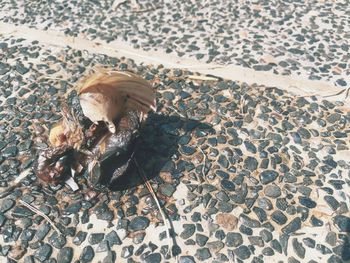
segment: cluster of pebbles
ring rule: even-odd
[[[180,56],[193,57],[201,61],[240,65],[260,71],[267,71],[284,75],[299,75],[314,80],[324,80],[329,81],[340,87],[348,87],[350,74],[348,62],[350,58],[349,45],[350,34],[347,30],[350,26],[347,13],[349,10],[347,1],[272,1],[159,1],[122,1],[116,0],[97,1],[93,0],[81,2],[64,0],[66,1],[53,1],[49,3],[37,1],[22,2],[14,1],[1,1],[0,6],[1,13],[0,21],[20,25],[28,25],[43,29],[62,30],[68,35],[85,37],[91,39],[101,39],[108,42],[115,40],[127,41],[133,47],[148,50],[157,49]]]
[[[29,174],[15,189],[0,199],[0,261],[19,262],[173,262],[176,255],[181,263],[200,262],[323,262],[336,263],[350,260],[350,143],[350,113],[342,103],[334,103],[312,97],[296,97],[278,89],[254,86],[224,80],[200,81],[191,72],[139,65],[130,60],[89,53],[68,48],[61,50],[40,46],[38,42],[28,42],[24,39],[2,38],[0,44],[0,192],[5,192],[24,171]],[[166,227],[153,198],[136,172],[133,185],[121,185],[121,191],[105,191],[96,195],[87,188],[84,178],[78,179],[81,190],[74,192],[65,185],[43,185],[37,181],[31,168],[35,159],[35,148],[45,147],[48,129],[60,119],[60,103],[72,89],[77,80],[95,66],[106,66],[121,70],[129,70],[141,75],[152,83],[157,93],[158,108],[156,113],[150,115],[142,134],[138,157],[141,168],[148,177],[169,220],[171,238],[167,237]],[[23,206],[23,201],[37,208],[54,222],[55,227],[39,214]]]

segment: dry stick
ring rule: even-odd
[[[146,176],[143,170],[139,165],[135,157],[133,160],[143,179],[147,188],[151,194],[156,203],[163,220],[166,228],[167,238],[169,242],[169,249],[171,257],[173,256],[172,253],[172,245],[170,239],[171,237],[170,232],[170,228],[163,210],[155,193]]]
[[[50,223],[53,228],[59,233],[61,233],[61,231],[57,228],[52,220],[46,215],[41,211],[36,208],[28,203],[22,200],[19,200],[20,203],[35,213],[41,216],[49,222],[47,223]]]

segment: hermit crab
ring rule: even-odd
[[[126,172],[133,157],[136,139],[139,135],[140,129],[149,111],[155,110],[155,94],[150,84],[145,80],[134,73],[117,71],[100,70],[82,79],[78,84],[74,92],[69,95],[66,103],[62,105],[62,120],[51,128],[48,139],[49,147],[39,152],[35,167],[36,175],[45,182],[55,184],[72,179],[72,175],[87,174],[89,184],[95,188],[113,185],[117,178],[121,176]],[[114,168],[112,174],[104,174],[101,169],[106,163],[113,164]]]

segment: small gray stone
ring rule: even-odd
[[[240,259],[244,260],[249,258],[251,255],[251,253],[247,246],[243,245],[235,249],[234,250],[235,255]]]
[[[35,251],[34,256],[37,259],[41,262],[43,262],[49,258],[52,252],[52,248],[51,246],[47,244],[44,244],[41,246]]]
[[[148,218],[142,216],[138,216],[134,218],[130,221],[129,228],[129,230],[133,231],[137,231],[146,229],[149,225],[150,222]]]
[[[305,258],[305,251],[306,251],[302,244],[299,242],[298,242],[297,238],[293,238],[292,243],[293,249],[297,256],[303,259]]]
[[[201,261],[209,259],[211,256],[211,254],[208,248],[200,248],[199,250],[198,248],[195,254],[195,257],[199,260]]]
[[[226,240],[225,242],[226,246],[231,247],[236,247],[240,246],[243,242],[242,234],[234,232],[228,232],[226,236]]]
[[[275,185],[267,185],[264,190],[265,195],[269,197],[276,198],[280,196],[281,195],[281,191],[279,187]]]
[[[57,262],[58,263],[70,263],[73,257],[73,249],[69,247],[64,247],[58,251]]]
[[[273,181],[277,178],[279,174],[275,171],[271,170],[267,170],[260,173],[260,180],[262,184],[267,184]]]
[[[85,246],[83,250],[81,256],[80,254],[80,258],[79,258],[81,262],[85,263],[87,262],[91,262],[94,257],[94,252],[92,247],[90,246]]]

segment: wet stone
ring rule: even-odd
[[[91,246],[88,246],[84,247],[79,259],[80,261],[84,263],[87,262],[92,262],[92,258],[93,260],[95,253],[94,255],[94,251],[92,247]]]
[[[306,251],[302,244],[303,243],[298,242],[297,238],[293,238],[292,243],[293,249],[297,256],[302,259],[305,257],[305,251]]]
[[[281,191],[279,187],[275,185],[267,185],[264,190],[265,195],[272,198],[276,198],[280,196],[281,195]]]
[[[73,257],[73,249],[69,247],[65,247],[61,249],[60,249],[58,253],[57,259],[57,263],[70,263]]]
[[[200,248],[199,250],[198,248],[195,254],[195,257],[199,260],[201,261],[209,259],[211,256],[211,254],[208,248]]]
[[[260,180],[262,184],[267,184],[273,181],[278,177],[278,173],[272,170],[267,170],[260,173]]]
[[[248,247],[244,245],[243,245],[239,247],[235,249],[234,248],[234,253],[238,258],[243,260],[248,259],[251,255],[251,253]]]
[[[133,218],[130,222],[129,226],[129,230],[133,231],[137,231],[146,229],[149,225],[150,222],[148,218],[141,216],[140,216]]]
[[[240,246],[243,242],[243,239],[241,234],[240,233],[230,232],[228,233],[227,233],[225,242],[226,246],[231,247],[236,247]]]
[[[52,248],[51,246],[47,244],[44,244],[41,246],[35,251],[34,256],[35,258],[41,262],[43,262],[49,258],[52,252]]]

